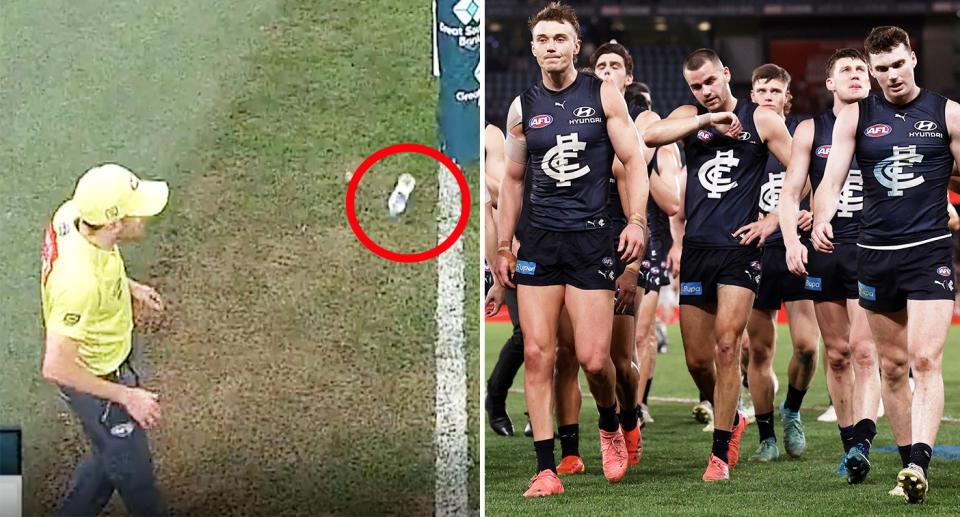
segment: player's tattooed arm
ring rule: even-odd
[[[646,204],[649,193],[648,174],[643,150],[644,146],[634,123],[630,116],[622,94],[610,83],[604,82],[601,86],[601,101],[607,121],[607,132],[616,155],[623,164],[626,174],[626,183],[630,213],[628,224],[621,234],[618,251],[623,253],[621,258],[627,263],[642,257],[646,246],[647,237],[646,214]]]
[[[525,136],[522,130],[522,117],[520,100],[518,96],[511,105],[507,117],[507,138],[505,144],[506,165],[500,187],[498,204],[499,220],[497,226],[498,239],[497,258],[493,273],[504,286],[516,288],[511,279],[516,260],[511,248],[517,221],[519,217],[523,190],[523,183],[527,154]]]
[[[859,118],[859,105],[854,103],[842,108],[837,117],[832,136],[831,148],[825,168],[823,179],[814,194],[813,202],[814,224],[811,238],[814,248],[818,251],[826,253],[832,252],[833,248],[832,242],[833,237],[831,221],[836,212],[841,190],[849,171],[855,149],[856,130]]]
[[[497,208],[500,185],[503,177],[505,165],[504,146],[504,136],[501,130],[497,127],[493,125],[488,125],[485,130],[484,140],[485,156],[484,169],[485,185],[491,198],[493,208]]]
[[[651,195],[663,212],[670,217],[680,211],[680,198],[678,180],[681,167],[678,148],[676,144],[658,147],[655,158],[657,162],[658,172],[650,175],[650,187]]]
[[[708,113],[697,115],[697,107],[690,105],[677,107],[667,118],[651,124],[643,134],[644,141],[647,146],[654,147],[675,142],[700,129],[715,128],[721,133],[736,138],[742,129],[741,123],[735,114],[731,112]]]
[[[800,123],[794,132],[790,161],[787,168],[783,187],[780,194],[779,209],[780,224],[786,251],[786,263],[791,272],[798,275],[805,275],[806,271],[804,266],[807,262],[807,248],[800,243],[797,229],[799,225],[799,203],[801,196],[801,192],[808,181],[811,149],[813,144],[814,130],[814,123],[812,119],[807,119]]]

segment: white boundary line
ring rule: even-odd
[[[451,248],[438,256],[437,263],[437,306],[436,310],[437,338],[435,354],[436,366],[436,387],[435,408],[436,412],[435,445],[436,458],[435,471],[435,516],[467,515],[469,511],[467,490],[468,454],[466,374],[464,323],[464,271],[463,238],[456,241]],[[443,241],[454,229],[462,212],[459,186],[451,173],[442,164],[438,171],[439,194],[438,243]]]
[[[647,399],[657,402],[695,404],[699,402],[698,400],[694,399],[667,397],[655,397],[651,396]],[[960,423],[960,418],[946,417],[942,417],[940,422],[953,423]],[[828,407],[818,406],[804,406],[803,409],[824,411]],[[513,393],[524,394],[524,389],[510,389],[509,392]],[[582,394],[583,397],[593,398],[592,394],[588,392]]]

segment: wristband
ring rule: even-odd
[[[504,251],[510,252],[511,250],[512,249],[508,246],[501,246],[503,247],[499,247],[497,250],[498,253]]]

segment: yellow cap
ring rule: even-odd
[[[130,216],[139,217],[155,215],[162,211],[167,202],[169,192],[166,182],[141,180],[129,170],[117,164],[104,164],[88,170],[78,181],[73,197],[73,201],[84,221],[93,225],[101,225]]]

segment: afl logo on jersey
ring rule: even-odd
[[[869,137],[881,137],[886,135],[890,133],[892,129],[889,125],[883,124],[875,124],[865,129],[864,134]]]
[[[946,266],[941,266],[937,269],[937,273],[941,276],[942,276],[946,277],[950,275],[950,268]]]
[[[576,117],[581,118],[589,117],[593,116],[596,112],[594,108],[587,106],[579,107],[575,109],[573,113]]]
[[[699,130],[697,133],[697,138],[705,142],[707,142],[711,141],[712,137],[712,135],[709,131],[705,130]]]
[[[823,145],[816,149],[815,155],[822,158],[827,158],[829,155],[831,147],[831,145]]]
[[[532,117],[529,122],[529,127],[534,128],[543,128],[551,124],[553,120],[552,116],[548,114],[543,114]]]

